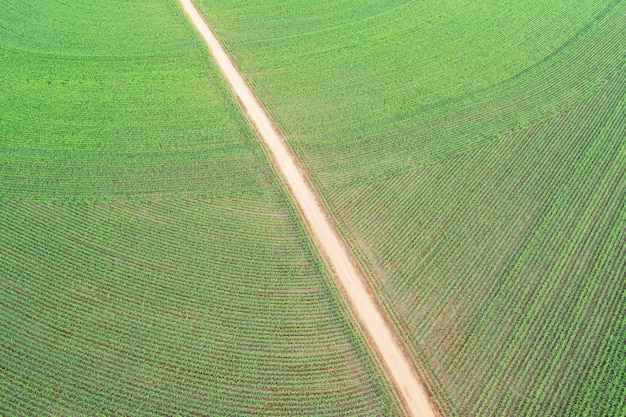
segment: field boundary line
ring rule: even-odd
[[[355,262],[323,208],[318,197],[308,182],[297,161],[282,135],[275,127],[270,117],[210,27],[191,0],[180,0],[183,9],[206,43],[215,62],[270,155],[275,169],[287,187],[300,212],[303,219],[315,241],[317,247],[333,270],[342,293],[369,342],[393,385],[408,414],[414,417],[433,417],[437,415],[425,388],[422,384],[398,337],[380,306],[369,291],[369,286],[357,267]]]

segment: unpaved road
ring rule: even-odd
[[[366,282],[357,269],[348,251],[324,211],[313,190],[306,180],[281,134],[275,128],[266,112],[228,55],[191,0],[180,0],[185,11],[207,44],[215,61],[244,110],[248,118],[265,144],[273,159],[274,166],[286,184],[298,206],[319,248],[334,271],[343,293],[365,333],[366,337],[373,346],[390,379],[393,383],[410,416],[418,417],[435,417],[434,411],[410,361],[406,357],[393,330],[386,319],[380,307],[368,291]]]

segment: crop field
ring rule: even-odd
[[[266,155],[211,62],[204,47],[175,0],[105,1],[0,0],[0,416],[137,416],[330,415],[358,416],[403,415],[397,400],[343,302]]]
[[[196,1],[287,136],[344,236],[349,242],[445,416],[625,416],[626,411],[626,61],[625,2],[620,0],[443,1],[341,0],[335,2],[279,1],[200,0]]]

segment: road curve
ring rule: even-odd
[[[342,292],[370,343],[378,356],[404,405],[408,415],[415,417],[432,417],[436,415],[425,389],[420,382],[412,364],[407,358],[397,336],[384,315],[379,305],[368,291],[368,286],[355,265],[354,261],[332,224],[328,219],[316,195],[303,174],[280,132],[275,128],[270,118],[217,38],[191,0],[180,0],[184,10],[205,41],[215,61],[232,91],[239,101],[247,117],[256,130],[272,157],[274,166],[291,193],[318,247],[333,270]]]

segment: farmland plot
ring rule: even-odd
[[[360,261],[446,415],[476,416],[624,415],[626,392],[626,216],[626,36],[623,23],[626,7],[624,1],[433,2],[370,1],[308,2],[246,2],[202,0],[198,2],[286,134]]]
[[[401,415],[396,400],[340,300],[267,159],[175,1],[106,2],[32,0],[20,2],[0,1],[0,298],[0,414],[5,415],[334,415]]]

